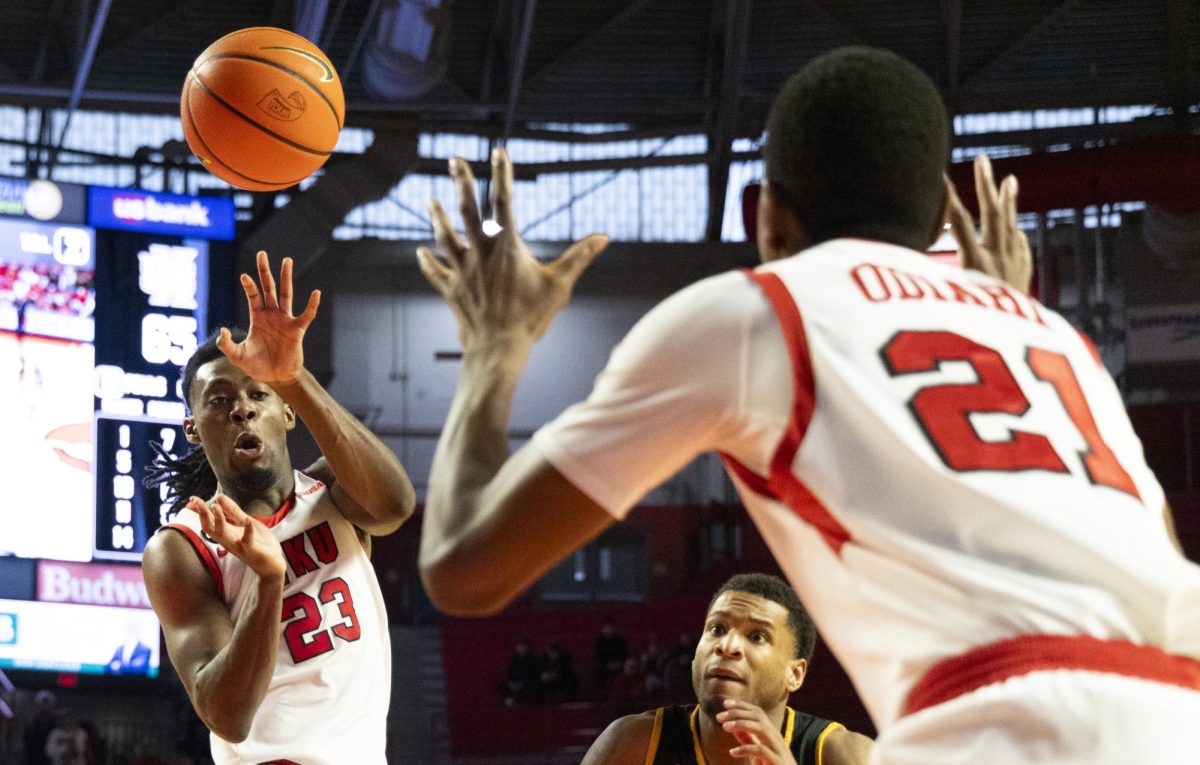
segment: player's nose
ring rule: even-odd
[[[257,411],[253,401],[244,396],[239,396],[234,406],[231,411],[231,415],[236,422],[244,422],[252,420],[257,416]]]
[[[718,654],[725,656],[740,656],[742,653],[742,641],[740,636],[735,630],[730,630],[720,637],[716,642],[715,649]]]

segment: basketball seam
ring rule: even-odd
[[[338,124],[339,131],[342,127],[342,118],[337,109],[320,88],[301,73],[284,65],[265,58],[247,54],[231,53],[221,53],[209,57],[197,65],[197,69],[208,62],[229,59],[252,61],[268,65],[294,77],[307,85],[326,103]],[[337,77],[336,69],[330,68]]]
[[[308,177],[307,175],[294,181],[286,182],[281,185],[277,182],[261,180],[244,174],[236,170],[223,161],[211,148],[204,139],[199,128],[194,119],[191,108],[190,99],[187,99],[187,117],[192,129],[193,134],[210,156],[213,161],[236,176],[264,186],[279,186],[283,188],[296,184]]]
[[[302,145],[260,124],[238,109],[224,99],[203,82],[199,75],[193,72],[191,79],[197,86],[201,88],[216,101],[236,116],[270,136],[283,143],[304,152],[317,156],[329,157],[333,152],[316,150]]]

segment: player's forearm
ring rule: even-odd
[[[474,554],[482,544],[477,537],[485,535],[481,528],[492,509],[487,490],[509,456],[508,427],[513,397],[532,343],[528,340],[504,337],[475,343],[464,354],[458,386],[434,456],[427,493],[420,556],[422,573],[436,603],[439,591],[463,583],[472,571],[472,564],[482,565],[487,558]]]
[[[194,684],[193,701],[198,714],[210,729],[224,740],[237,743],[246,738],[273,676],[279,641],[281,619],[283,579],[279,577],[266,579],[260,578],[249,596],[246,610],[236,624],[231,640],[213,659],[198,672]]]
[[[380,521],[402,520],[411,515],[415,502],[415,493],[407,473],[393,452],[329,394],[306,369],[293,384],[273,386],[278,394],[292,407],[311,433],[327,463],[343,490],[369,514]]]

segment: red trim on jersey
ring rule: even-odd
[[[261,765],[299,765],[291,760],[284,760],[274,760],[258,764]]]
[[[1085,636],[1027,635],[982,646],[934,665],[911,690],[905,704],[904,714],[910,714],[950,700],[988,685],[1033,672],[1053,670],[1071,670],[1109,673],[1172,685],[1200,691],[1200,663],[1192,659],[1169,654],[1154,646],[1140,645],[1121,640],[1104,640]]]
[[[296,503],[296,494],[294,490],[274,514],[266,517],[255,517],[255,519],[268,527],[273,527],[282,521],[294,507]]]
[[[728,469],[755,493],[775,499],[785,504],[803,520],[816,528],[836,553],[851,536],[838,522],[793,472],[795,456],[801,445],[815,407],[815,385],[804,325],[799,310],[783,282],[776,274],[768,272],[759,273],[747,269],[742,271],[762,289],[778,317],[792,364],[794,383],[794,399],[792,416],[771,462],[769,476],[764,479],[726,453],[721,456]]]
[[[183,524],[171,523],[160,528],[165,529],[180,531],[193,547],[201,561],[211,574],[216,585],[219,597],[223,600],[225,599],[225,591],[222,572],[212,552],[195,530]]]

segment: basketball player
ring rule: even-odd
[[[179,461],[161,454],[150,484],[166,484],[183,510],[146,544],[143,565],[148,594],[163,625],[168,652],[200,718],[209,727],[215,763],[384,764],[385,724],[390,688],[390,648],[383,602],[368,556],[370,536],[390,534],[411,514],[415,498],[409,478],[392,452],[329,396],[303,365],[302,336],[316,314],[320,294],[314,292],[301,316],[292,316],[292,264],[284,259],[278,293],[265,252],[258,253],[259,286],[246,274],[241,278],[250,308],[250,331],[244,339],[225,330],[199,347],[185,367],[182,392],[191,413],[184,421],[185,438],[197,447]],[[285,440],[300,416],[324,455],[304,472],[293,470]]]
[[[1163,491],[1148,468],[1117,389],[1088,342],[1063,319],[999,280],[933,261],[924,254],[945,215],[949,130],[945,108],[933,83],[909,62],[882,50],[848,47],[817,57],[785,84],[770,110],[757,230],[762,267],[705,279],[668,299],[641,320],[615,350],[588,400],[569,409],[509,458],[506,429],[513,392],[531,347],[569,297],[570,287],[606,240],[590,235],[547,265],[534,261],[516,233],[511,204],[512,169],[502,151],[493,159],[493,205],[501,233],[484,236],[468,166],[457,159],[450,164],[466,228],[464,243],[434,204],[437,241],[446,261],[420,251],[422,269],[458,316],[464,352],[458,390],[431,469],[421,552],[423,578],[437,607],[465,616],[495,612],[563,557],[624,515],[643,494],[707,449],[720,452],[755,523],[863,699],[879,732],[872,763],[1194,763],[1200,740],[1200,570],[1177,553],[1168,532]],[[1015,227],[1014,181],[994,187],[979,164],[983,235],[1003,261],[1024,244]]]
[[[588,751],[582,765],[719,765],[745,758],[758,765],[866,765],[872,740],[846,730],[841,724],[788,708],[788,696],[802,686],[815,646],[817,632],[793,589],[777,577],[764,574],[737,574],[718,589],[709,606],[704,629],[692,663],[693,687],[699,704],[688,706],[671,706],[614,720]]]

